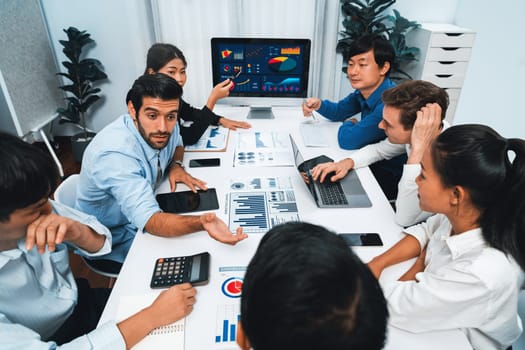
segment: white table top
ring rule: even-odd
[[[100,320],[100,324],[115,318],[120,297],[157,293],[161,291],[150,289],[149,284],[155,260],[162,257],[189,255],[207,251],[211,253],[210,279],[206,285],[197,286],[197,302],[192,313],[186,318],[185,349],[237,349],[236,345],[215,344],[218,308],[224,305],[238,304],[239,300],[226,297],[221,291],[221,285],[230,275],[219,271],[220,267],[246,267],[257,247],[262,234],[252,234],[245,240],[234,246],[225,245],[210,238],[205,231],[175,238],[163,238],[138,232]],[[244,131],[230,132],[227,151],[223,152],[189,152],[185,154],[184,162],[186,166],[191,158],[221,158],[221,168],[186,168],[192,175],[207,182],[208,187],[216,188],[220,207],[215,214],[227,222],[228,216],[225,210],[225,200],[229,187],[229,180],[233,177],[289,176],[292,180],[300,218],[304,221],[322,225],[336,232],[379,232],[384,243],[384,247],[354,247],[355,252],[366,262],[397,242],[402,236],[401,229],[394,221],[394,212],[368,168],[358,169],[357,173],[373,205],[369,208],[349,209],[318,209],[295,167],[233,167],[234,151],[237,134]],[[306,160],[324,154],[338,161],[350,153],[337,147],[336,132],[339,124],[321,120],[318,125],[323,131],[334,135],[329,148],[309,148],[305,147],[298,129],[299,122],[305,121],[299,108],[274,108],[275,120],[248,120],[252,125],[251,131],[289,131]],[[471,348],[463,333],[457,330],[415,334],[389,326],[388,341],[385,349],[433,349],[462,350]],[[247,113],[247,108],[219,108],[215,112],[233,119],[244,120]],[[383,273],[382,278],[398,278],[410,264],[406,262],[388,269]],[[167,182],[160,187],[159,192],[168,192],[169,188]],[[177,190],[186,190],[187,186],[178,184]]]

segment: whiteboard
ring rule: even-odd
[[[33,131],[37,131],[53,120],[56,116],[56,109],[64,104],[62,91],[58,89],[60,82],[56,75],[57,69],[55,57],[53,53],[39,0],[0,0],[0,129],[13,134],[22,137]]]

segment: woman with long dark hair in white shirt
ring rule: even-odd
[[[407,235],[389,250],[373,259],[368,265],[378,278],[384,268],[402,261],[417,257],[416,262],[398,281],[382,283],[383,290],[388,301],[392,325],[415,332],[445,329],[459,329],[463,331],[475,349],[507,349],[519,336],[522,330],[521,322],[517,313],[517,300],[525,266],[524,246],[525,224],[525,141],[520,139],[506,139],[489,127],[480,125],[457,125],[449,128],[439,135],[423,157],[417,182],[421,210],[439,213],[421,224],[405,229]]]

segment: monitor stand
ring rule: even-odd
[[[249,119],[274,119],[274,117],[271,106],[253,106],[251,107],[247,117]]]

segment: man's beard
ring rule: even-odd
[[[138,117],[136,117],[138,129],[139,132],[143,138],[149,146],[155,149],[159,149],[159,150],[165,147],[168,143],[171,136],[171,132],[156,132],[148,134],[146,132],[142,126],[140,122]],[[156,136],[167,136],[162,144],[159,145],[159,143],[153,141],[152,138]]]

